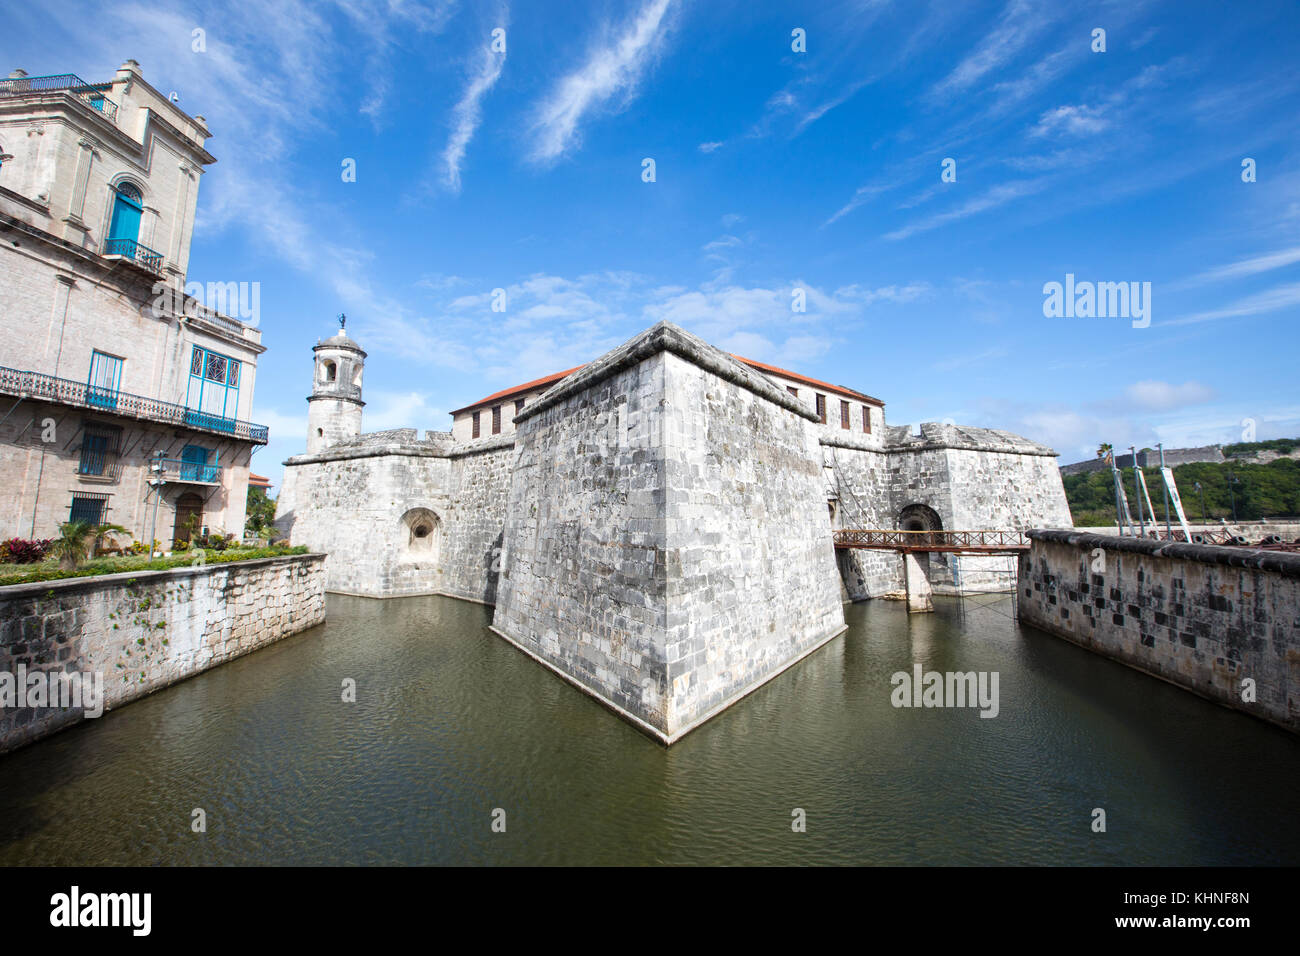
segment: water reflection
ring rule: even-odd
[[[1259,864],[1300,862],[1300,834],[1290,824],[1300,807],[1300,740],[1011,621],[1011,599],[987,596],[962,600],[936,598],[936,614],[909,616],[898,602],[874,602],[846,608],[850,631],[670,749],[662,748],[488,632],[489,609],[440,597],[383,601],[331,596],[327,624],[0,759],[0,864],[308,863],[1008,863]],[[998,671],[1001,713],[983,720],[976,709],[893,708],[890,675],[918,662],[928,671]],[[1108,833],[1091,833],[1091,810],[1107,809]],[[208,833],[189,830],[194,807],[207,813]],[[341,702],[344,677],[357,681],[357,703]],[[807,812],[807,833],[791,832],[791,810]],[[507,833],[492,833],[491,813],[506,809]]]

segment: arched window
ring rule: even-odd
[[[134,249],[129,247],[138,241],[140,224],[143,207],[141,194],[138,188],[126,181],[114,188],[113,205],[108,237],[108,253],[113,254],[134,255]]]
[[[337,367],[334,361],[325,360],[322,364],[322,370],[321,381],[327,383],[331,383],[335,381],[337,376]]]

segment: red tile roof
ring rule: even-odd
[[[250,487],[271,488],[271,481],[266,477],[250,473],[248,479],[248,484]]]
[[[732,356],[738,360],[754,369],[778,375],[819,388],[841,394],[883,407],[883,401],[860,392],[841,386],[837,386],[774,366],[737,355]]]
[[[453,416],[494,402],[501,401],[526,392],[532,391],[543,386],[549,386],[586,366],[578,366],[563,372],[553,374],[516,386],[496,392],[476,402],[459,409],[454,410],[449,413]]]
[[[883,401],[860,392],[841,386],[834,385],[771,365],[732,354],[733,358],[759,371],[777,375],[821,389],[854,398],[861,401],[883,407]],[[503,402],[515,396],[554,384],[584,367],[580,366],[496,392],[476,402],[450,412],[453,416],[498,402]]]

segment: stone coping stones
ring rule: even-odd
[[[1098,548],[1140,555],[1146,555],[1276,573],[1289,578],[1300,578],[1300,554],[1251,548],[1246,546],[1205,545],[1128,536],[1104,535],[1060,529],[1034,529],[1027,532],[1029,539],[1068,545],[1087,551]]]

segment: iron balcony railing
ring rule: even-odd
[[[211,414],[160,400],[109,389],[88,386],[86,382],[78,382],[30,371],[0,367],[0,394],[41,399],[68,405],[106,410],[122,416],[187,427],[197,430],[217,433],[259,444],[268,443],[268,426]]]
[[[151,466],[158,465],[156,475],[172,482],[186,482],[206,484],[220,484],[222,474],[222,466],[200,462],[189,461],[183,459],[153,458],[149,460]]]
[[[125,238],[110,238],[105,241],[105,248],[104,255],[109,256],[122,256],[154,274],[161,274],[163,261],[163,256],[159,253],[140,244],[134,240]]]
[[[0,80],[0,95],[19,95],[24,93],[66,90],[74,94],[85,103],[115,122],[118,106],[104,95],[105,91],[111,87],[110,83],[90,84],[74,74],[61,74],[35,77],[19,77]]]

